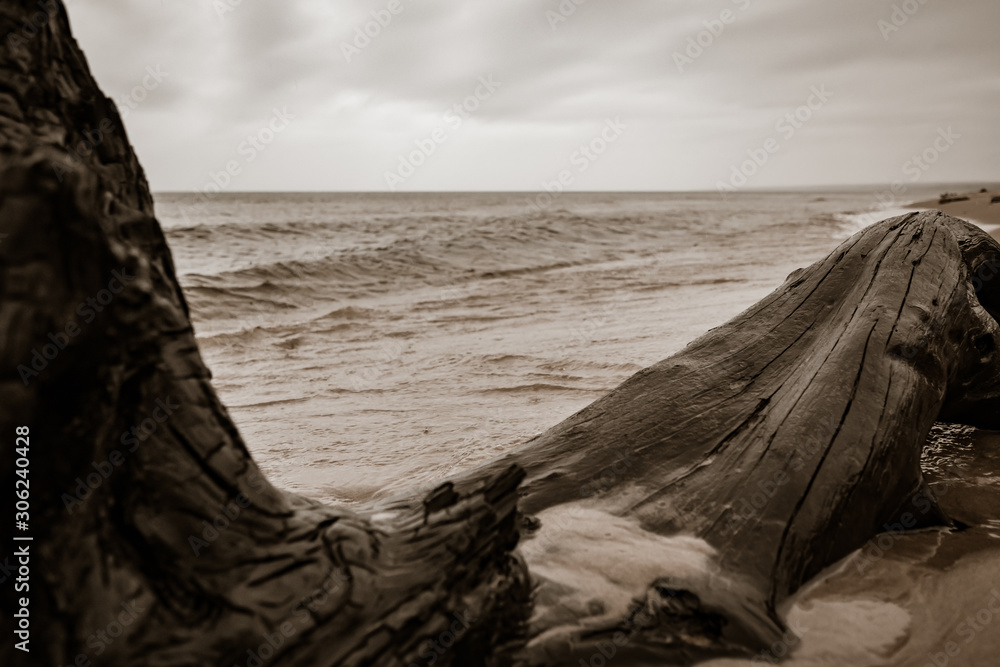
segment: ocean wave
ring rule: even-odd
[[[231,260],[218,271],[188,273],[182,276],[184,287],[192,295],[195,309],[207,304],[217,314],[217,308],[261,310],[251,302],[262,296],[268,299],[263,305],[285,307],[320,298],[364,297],[412,288],[462,283],[472,279],[508,278],[617,259],[622,251],[609,240],[624,233],[619,224],[602,224],[579,216],[569,216],[557,224],[550,220],[534,224],[506,222],[490,227],[478,226],[472,229],[445,230],[409,238],[386,239],[378,244],[326,248],[318,240],[312,244],[308,253],[299,253],[294,260],[280,255],[235,268]]]
[[[518,385],[502,387],[493,387],[481,390],[477,393],[483,394],[531,392],[575,392],[594,393],[594,389],[547,383],[530,383]]]
[[[236,239],[259,239],[263,237],[287,237],[302,236],[313,238],[323,235],[334,235],[342,231],[342,225],[323,221],[258,221],[242,219],[224,223],[179,225],[165,228],[165,233],[171,243],[182,243],[192,241],[203,242],[207,241],[224,243]]]
[[[607,371],[618,373],[634,373],[642,370],[643,366],[629,362],[594,361],[577,359],[569,359],[565,360],[550,361],[540,364],[538,368],[551,372],[578,372]]]
[[[212,347],[239,345],[258,342],[268,342],[277,347],[290,350],[295,349],[303,344],[303,336],[307,334],[327,334],[340,331],[359,330],[366,328],[366,323],[379,317],[379,312],[373,309],[350,306],[344,306],[313,317],[296,318],[288,321],[261,322],[243,326],[236,330],[222,331],[206,334],[201,334],[197,337],[203,346]]]
[[[361,330],[376,315],[352,305],[395,300],[409,311],[430,312],[432,322],[446,327],[458,321],[487,323],[508,318],[517,308],[481,308],[496,290],[527,295],[542,289],[569,299],[581,299],[587,284],[599,290],[614,282],[628,285],[632,293],[682,286],[706,286],[737,281],[741,276],[679,270],[705,259],[704,264],[745,256],[746,243],[781,246],[789,233],[798,234],[807,224],[835,227],[833,222],[784,217],[699,195],[638,199],[624,211],[617,202],[634,198],[605,195],[594,197],[565,196],[549,209],[527,207],[530,194],[456,198],[464,207],[452,210],[438,205],[449,197],[407,199],[410,208],[401,208],[395,200],[372,198],[359,204],[349,197],[232,197],[218,202],[217,211],[196,226],[184,221],[166,230],[180,273],[180,279],[197,325],[211,333],[248,338],[253,325],[282,326],[325,318],[330,321],[312,326],[313,334]],[[639,269],[649,278],[638,282],[631,278]],[[297,343],[291,340],[280,344],[291,351]],[[424,210],[437,201],[438,210]],[[758,260],[746,256],[748,267]],[[488,206],[470,205],[482,199]]]
[[[914,209],[895,207],[890,208],[877,208],[861,211],[850,211],[833,214],[845,236],[850,236],[878,222],[894,217],[914,213]]]
[[[184,289],[187,302],[197,321],[214,320],[243,319],[261,314],[271,314],[296,310],[297,304],[285,297],[279,289],[276,294],[266,285],[259,285],[252,287],[227,287],[219,285],[199,285],[185,284]]]
[[[374,318],[378,315],[378,311],[370,308],[364,308],[352,306],[346,306],[337,308],[313,319],[313,321],[338,320],[369,320]]]

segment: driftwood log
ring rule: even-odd
[[[999,291],[993,282],[1000,246],[972,225],[933,212],[885,221],[853,237],[824,260],[795,274],[770,297],[527,444],[515,453],[429,491],[355,510],[331,507],[275,489],[262,476],[209,382],[149,190],[113,103],[100,93],[72,36],[62,4],[19,0],[0,4],[0,437],[2,488],[15,489],[18,427],[29,431],[30,513],[30,640],[7,632],[0,641],[3,665],[377,665],[576,664],[600,653],[685,664],[711,655],[755,653],[782,635],[781,603],[803,583],[897,520],[913,528],[949,523],[924,492],[918,455],[935,418],[997,428]],[[9,582],[0,588],[2,614],[13,619],[23,597]],[[14,579],[20,541],[0,546],[5,578]],[[4,491],[4,521],[14,517],[14,496]]]
[[[349,665],[418,663],[427,641],[456,635],[448,656],[468,665],[481,646],[499,646],[518,629],[529,591],[523,564],[510,553],[516,542],[516,486],[522,475],[515,467],[469,485],[460,493],[447,486],[383,517],[365,517],[278,491],[263,478],[212,387],[197,348],[187,309],[141,167],[133,154],[114,104],[99,91],[72,36],[63,6],[53,2],[41,19],[36,2],[0,4],[0,234],[0,327],[3,380],[0,386],[4,522],[14,521],[15,428],[30,428],[31,620],[30,656],[14,647],[19,638],[4,632],[0,664],[203,665]],[[0,592],[4,618],[13,618],[20,595],[8,584]],[[3,541],[3,556],[16,564],[9,540]]]
[[[852,237],[823,260],[794,274],[774,293],[722,327],[712,330],[679,353],[633,376],[617,389],[478,474],[516,464],[527,472],[519,507],[540,519],[540,528],[522,547],[539,588],[528,656],[538,665],[593,655],[619,631],[630,639],[620,654],[685,662],[734,649],[766,651],[785,631],[776,609],[803,583],[890,526],[910,528],[951,525],[924,484],[919,463],[922,447],[935,420],[1000,429],[1000,326],[1000,245],[976,227],[934,211],[886,220]],[[610,567],[587,578],[576,576],[589,559]],[[623,548],[593,543],[604,533],[618,536]],[[637,623],[634,616],[642,608],[648,617]]]

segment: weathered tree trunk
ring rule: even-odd
[[[30,428],[30,530],[30,562],[30,655],[15,649],[16,637],[6,630],[0,642],[0,664],[69,665],[82,654],[98,665],[216,665],[223,664],[340,665],[425,663],[426,642],[447,638],[449,660],[475,665],[516,632],[529,595],[523,565],[511,552],[517,542],[516,487],[523,473],[512,467],[455,491],[450,485],[372,518],[277,491],[261,475],[208,381],[163,235],[153,215],[152,200],[113,103],[101,94],[70,34],[64,8],[53,2],[38,19],[39,5],[26,1],[0,5],[0,262],[0,387],[4,525],[14,521],[15,427]],[[12,618],[21,596],[9,582],[0,588],[3,617]],[[2,544],[4,563],[17,565],[9,538]]]
[[[997,356],[1000,304],[1000,245],[968,223],[933,212],[886,220],[847,240],[827,258],[792,275],[777,291],[727,324],[704,335],[681,352],[637,374],[609,394],[493,465],[494,471],[515,463],[527,471],[520,507],[540,519],[540,529],[522,545],[532,576],[541,583],[528,655],[536,665],[591,655],[618,630],[627,633],[625,653],[684,661],[732,648],[765,649],[782,634],[776,607],[808,579],[856,549],[889,524],[917,527],[949,525],[924,485],[918,459],[934,420],[1000,428],[1000,360]],[[608,572],[583,580],[575,573],[597,558],[611,566]],[[620,552],[594,546],[605,533],[631,545]],[[636,596],[657,616],[636,623]]]
[[[924,490],[918,463],[921,446],[935,418],[1000,427],[997,347],[1000,292],[992,282],[1000,247],[976,228],[940,214],[913,215],[881,223],[852,238],[826,259],[794,275],[770,297],[506,457],[427,493],[349,512],[276,490],[263,478],[210,385],[144,177],[112,103],[99,92],[73,39],[62,7],[18,0],[0,10],[0,220],[0,472],[4,489],[15,488],[15,427],[30,429],[30,498],[31,654],[20,653],[8,632],[0,642],[2,664],[72,665],[82,653],[95,665],[269,665],[572,664],[611,644],[617,654],[687,663],[709,655],[760,651],[783,631],[777,608],[802,583],[908,513],[913,526],[948,525]],[[527,473],[519,502],[531,534],[518,552],[518,484]],[[22,594],[0,586],[2,613],[11,618]],[[3,521],[13,517],[13,495],[4,495]],[[13,548],[8,540],[1,548],[9,568]]]

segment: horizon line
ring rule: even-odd
[[[200,190],[150,189],[151,194],[199,194],[207,196],[229,194],[353,194],[414,195],[437,194],[537,194],[548,192],[544,190],[510,190],[504,189],[488,190],[407,190],[401,191],[379,190],[340,190],[336,189],[324,190],[315,189],[303,190],[280,189],[242,190],[225,190],[217,192]],[[891,188],[896,182],[882,183],[813,185],[795,185],[766,187],[742,188],[734,192],[726,192],[730,196],[749,193],[769,193],[816,192],[826,190],[843,190]],[[703,189],[651,190],[638,189],[634,190],[622,189],[600,190],[562,190],[551,194],[696,194],[710,193],[718,194],[718,188]],[[909,185],[910,188],[931,189],[960,186],[990,189],[1000,189],[1000,180],[973,180],[971,181],[948,181]]]

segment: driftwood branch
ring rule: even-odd
[[[515,453],[429,491],[355,510],[326,506],[276,489],[262,476],[210,383],[146,182],[113,104],[99,91],[73,38],[62,5],[17,1],[0,6],[0,181],[0,437],[4,488],[15,487],[15,428],[30,430],[31,654],[23,653],[9,633],[0,642],[2,664],[241,665],[577,664],[610,644],[617,654],[686,664],[711,655],[753,653],[785,631],[777,608],[804,582],[869,540],[884,524],[909,515],[913,527],[949,524],[925,491],[918,462],[922,443],[936,418],[995,428],[1000,426],[997,347],[1000,292],[994,283],[1000,246],[972,225],[933,212],[885,221],[853,237],[821,262],[798,272],[767,299],[523,446]],[[20,608],[19,593],[4,585],[0,605],[8,618]]]
[[[999,291],[1000,245],[976,227],[933,211],[887,220],[849,239],[823,260],[790,276],[783,286],[737,318],[697,339],[681,352],[637,374],[609,394],[478,474],[515,464],[527,471],[520,507],[540,519],[540,529],[522,545],[532,575],[541,583],[528,653],[536,665],[588,655],[617,631],[630,637],[625,653],[684,661],[728,650],[763,650],[785,631],[775,609],[807,580],[856,549],[890,523],[914,528],[950,525],[924,484],[919,464],[921,450],[935,419],[991,428],[1000,427]],[[611,554],[583,543],[614,527],[631,546],[627,553]],[[589,557],[617,566],[600,582],[572,576]],[[655,622],[631,623],[636,586],[648,589],[640,600],[657,611]],[[621,592],[592,605],[594,592],[611,589]],[[588,549],[581,560],[563,545]]]

